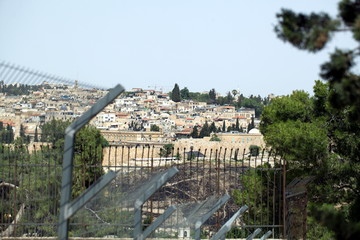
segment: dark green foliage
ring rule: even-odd
[[[256,96],[250,95],[250,97],[249,98],[245,97],[241,94],[238,98],[237,102],[235,104],[236,107],[240,108],[242,107],[247,108],[251,108],[255,109],[255,117],[260,117],[262,113],[264,105],[266,105],[268,102],[267,98],[261,98],[261,96]]]
[[[240,131],[239,120],[237,117],[236,122],[235,129],[236,131]]]
[[[233,130],[232,126],[228,126],[226,131],[229,132],[231,132]]]
[[[220,142],[222,140],[215,134],[213,134],[210,139],[210,141],[216,141]]]
[[[3,143],[8,144],[13,143],[14,139],[14,133],[13,128],[9,125],[7,125],[6,128],[2,127],[2,130],[0,132],[0,139],[1,143]],[[3,124],[1,121],[1,125],[3,126]]]
[[[355,0],[341,0],[339,4],[339,14],[342,20],[346,25],[347,26],[351,27],[355,22],[359,15],[360,3],[360,2]]]
[[[34,137],[34,142],[38,142],[39,141],[38,134],[38,128],[36,125]]]
[[[209,128],[209,133],[216,133],[217,131],[217,129],[214,122],[212,122]]]
[[[321,76],[325,79],[331,82],[335,82],[340,80],[348,74],[350,69],[354,65],[354,61],[353,56],[351,51],[344,51],[337,49],[336,49],[334,53],[330,55],[330,61],[325,63],[321,66]]]
[[[214,88],[210,90],[209,93],[209,98],[211,103],[215,103],[216,101],[216,93]]]
[[[234,100],[234,98],[230,92],[229,91],[225,97],[217,97],[215,102],[220,105],[232,105]]]
[[[225,132],[226,131],[226,127],[225,120],[223,120],[222,132]]]
[[[60,140],[64,139],[65,135],[65,131],[66,127],[70,125],[70,122],[68,121],[61,121],[53,119],[52,120],[42,125],[40,125],[41,131],[42,129],[41,138],[41,142],[49,142],[55,145],[56,141],[57,143],[59,139]]]
[[[312,52],[316,52],[324,48],[326,44],[331,37],[331,32],[334,31],[339,24],[338,21],[331,19],[329,15],[325,13],[321,13],[317,14],[313,13],[306,15],[301,13],[297,14],[290,10],[286,9],[282,9],[281,13],[277,14],[277,16],[279,23],[275,28],[275,31],[278,37],[284,41],[288,41],[294,46],[300,49],[304,49]]]
[[[210,101],[209,94],[205,94],[197,92],[190,92],[189,95],[191,100],[198,102],[208,102]]]
[[[241,190],[234,190],[231,194],[233,198],[235,203],[239,206],[243,206],[245,204],[249,206],[249,209],[244,213],[242,218],[246,223],[248,225],[256,225],[259,223],[259,219],[261,219],[262,224],[275,224],[278,222],[279,212],[273,212],[273,209],[278,209],[280,202],[274,201],[266,202],[268,201],[263,201],[263,198],[259,196],[267,196],[271,199],[279,199],[279,192],[267,191],[276,185],[276,179],[281,174],[275,170],[273,170],[269,163],[261,165],[256,168],[247,170],[240,177],[240,181],[243,187]],[[246,237],[251,234],[249,233],[244,236],[241,232],[236,231],[232,233],[233,237],[234,238]],[[269,217],[275,214],[273,219]]]
[[[103,152],[103,148],[108,146],[108,142],[106,140],[101,134],[99,130],[92,126],[85,126],[76,134],[76,138],[74,150],[74,165],[76,166],[75,170],[73,174],[73,196],[76,197],[77,196],[91,185],[100,177],[104,174],[102,167]]]
[[[175,84],[175,85],[171,93],[171,100],[173,100],[175,102],[179,102],[181,101],[180,90],[178,84]]]
[[[202,138],[208,136],[210,136],[210,131],[209,126],[207,122],[207,120],[204,125],[203,125],[199,134],[199,137]]]
[[[39,236],[54,236],[56,233],[56,226],[52,224],[57,221],[58,217],[59,202],[60,196],[60,189],[61,173],[60,169],[54,166],[61,164],[62,154],[62,150],[45,146],[39,151],[29,153],[27,146],[22,144],[22,139],[17,137],[17,142],[12,146],[6,146],[2,145],[0,148],[0,163],[3,173],[13,173],[15,163],[17,166],[17,174],[10,174],[1,176],[2,181],[16,185],[19,187],[16,191],[16,195],[18,203],[15,209],[19,210],[21,205],[25,204],[25,208],[24,213],[19,220],[20,223],[37,223],[44,224],[37,227],[36,231]],[[10,210],[11,215],[15,217],[14,206],[9,207],[13,197],[14,191],[10,191],[11,198],[2,198],[0,206],[0,214],[2,215]],[[16,234],[33,231],[26,225],[18,225]],[[0,227],[0,230],[4,230],[5,225]],[[47,168],[51,165],[54,167]],[[48,226],[45,224],[51,224]]]
[[[296,176],[315,176],[313,183],[309,185],[309,200],[318,205],[326,203],[338,207],[334,214],[339,217],[345,217],[342,221],[347,223],[351,226],[355,226],[360,219],[352,217],[357,215],[360,196],[359,192],[360,174],[359,155],[360,137],[360,122],[351,120],[351,112],[333,108],[329,101],[332,91],[331,85],[316,81],[314,88],[314,96],[311,98],[303,92],[295,92],[290,96],[274,99],[271,104],[265,107],[260,128],[264,135],[265,141],[288,160],[288,180]],[[338,229],[343,227],[335,222],[331,222],[331,217],[320,220],[334,232],[342,232]],[[308,236],[314,236],[323,232],[327,235],[332,232],[317,231],[312,227]],[[336,239],[347,239],[345,235],[339,235]],[[310,212],[311,216],[318,220],[315,212]],[[322,212],[326,216],[324,209],[318,208]],[[347,227],[342,230],[347,231]]]
[[[191,132],[191,137],[194,138],[198,138],[199,137],[198,126],[194,126],[192,133]]]
[[[258,156],[260,152],[260,147],[256,145],[250,145],[249,149],[251,156]]]
[[[0,88],[0,92],[3,93],[4,93],[9,96],[28,95],[32,93],[34,91],[38,91],[42,89],[42,86],[36,85],[13,84],[5,85],[1,84]]]
[[[190,99],[190,93],[187,87],[186,87],[182,89],[181,89],[180,93],[181,99],[185,99],[186,100]]]
[[[173,144],[165,144],[160,150],[160,156],[163,157],[169,157],[173,154],[173,150],[174,146]]]
[[[306,140],[308,146],[293,146],[291,155],[295,158],[301,156],[312,155],[312,159],[307,157],[308,171],[302,173],[316,176],[314,182],[317,184],[310,185],[311,198],[317,205],[311,208],[311,215],[334,233],[336,239],[358,239],[360,230],[360,220],[358,216],[360,197],[359,185],[360,177],[359,155],[360,151],[360,78],[354,70],[359,56],[359,47],[351,50],[336,49],[334,53],[330,55],[330,60],[321,66],[321,76],[330,83],[325,88],[320,82],[316,83],[314,91],[315,95],[313,101],[313,109],[302,108],[302,113],[298,111],[289,111],[300,113],[300,122],[287,123],[283,118],[282,128],[296,126],[297,130],[284,131],[279,134],[279,130],[273,131],[270,135],[283,135],[290,132],[295,136],[308,135],[300,140]],[[360,1],[354,0],[342,0],[339,4],[339,16],[336,20],[331,19],[324,13],[307,15],[294,13],[289,10],[284,10],[278,15],[279,23],[275,29],[278,36],[283,40],[289,42],[298,48],[314,52],[321,50],[330,39],[331,35],[337,31],[351,31],[355,40],[360,42]],[[269,112],[265,114],[263,127],[265,138],[275,128],[277,116]],[[267,128],[266,125],[270,124],[270,119],[275,120],[272,127]],[[281,141],[286,145],[289,141],[285,138]],[[318,167],[309,169],[310,165]],[[288,119],[288,121],[296,121],[296,119]],[[295,133],[303,130],[303,134]]]
[[[360,222],[349,222],[346,216],[341,212],[336,210],[333,206],[328,204],[325,204],[320,206],[316,205],[311,205],[310,209],[315,219],[327,227],[332,229],[336,239],[350,240],[351,239],[360,239]]]
[[[331,19],[326,13],[312,13],[308,15],[302,14],[297,14],[290,10],[283,9],[277,16],[279,21],[277,26],[275,27],[275,31],[279,38],[290,43],[298,48],[314,52],[321,50],[325,45],[331,39],[331,35],[339,31],[351,31],[355,40],[360,42],[360,2],[356,0],[342,0],[339,4],[339,17],[336,19]],[[354,121],[360,119],[360,78],[357,73],[351,72],[355,65],[359,56],[359,47],[351,50],[346,50],[336,49],[334,53],[330,55],[330,60],[321,66],[321,75],[324,79],[329,81],[332,90],[329,98],[333,107],[351,112],[350,115]]]
[[[20,128],[20,133],[19,131],[20,139],[21,137],[23,143],[30,143],[30,136],[26,136],[25,134],[25,130],[23,125],[21,123]]]
[[[44,137],[56,142],[53,144],[46,144],[42,146],[40,150],[29,151],[27,146],[21,137],[17,138],[13,145],[0,145],[0,163],[1,167],[0,176],[1,181],[17,185],[16,195],[18,206],[11,205],[12,200],[3,194],[1,196],[0,213],[1,215],[9,213],[15,216],[15,209],[19,209],[22,204],[25,204],[25,208],[24,213],[18,222],[26,225],[19,225],[16,230],[15,235],[19,234],[36,232],[37,236],[56,236],[56,223],[58,219],[59,204],[61,185],[61,166],[63,155],[63,140],[56,133],[64,130],[68,123],[54,120],[54,122],[50,122],[46,125],[58,127],[58,129],[52,129],[53,133],[48,132]],[[102,157],[103,147],[109,146],[107,142],[100,134],[99,130],[94,127],[86,126],[76,134],[73,179],[73,197],[77,196],[103,174],[102,163]],[[28,226],[27,223],[39,223],[35,230]],[[8,191],[12,198],[14,191]],[[6,225],[1,225],[0,230],[2,231]],[[14,163],[17,166],[14,173]],[[10,218],[5,221],[14,220]],[[1,216],[0,221],[4,220]]]
[[[309,122],[311,118],[312,104],[310,98],[308,94],[302,91],[295,91],[289,96],[273,99],[270,105],[264,108],[263,114],[261,120],[260,128],[262,133],[266,136],[267,127],[277,122],[285,122],[288,120],[298,120],[304,122]]]
[[[153,124],[152,126],[151,124],[150,131],[154,131],[159,132],[160,130],[159,126],[158,126],[155,124]]]

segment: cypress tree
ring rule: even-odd
[[[25,131],[23,126],[21,123],[20,128],[20,136],[24,141],[25,139]]]
[[[212,132],[216,133],[217,131],[217,129],[214,122],[212,122],[209,128],[209,133],[213,133]]]
[[[175,85],[172,91],[171,96],[171,100],[173,100],[175,102],[179,102],[181,101],[180,90],[178,84],[175,84]]]
[[[202,138],[206,136],[210,136],[209,127],[207,121],[206,121],[202,128],[200,132],[199,137]]]
[[[239,120],[237,117],[236,122],[235,129],[236,131],[240,131],[239,124]]]
[[[194,138],[198,138],[198,131],[197,126],[194,126],[192,133],[191,132],[191,137]]]
[[[39,141],[38,136],[38,129],[36,125],[34,137],[34,142],[38,142]]]
[[[226,132],[226,127],[225,120],[223,120],[222,132]]]
[[[214,88],[209,91],[209,96],[211,103],[215,103],[216,101],[216,93]]]

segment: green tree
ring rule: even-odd
[[[275,28],[275,32],[280,39],[291,44],[298,49],[304,50],[315,53],[323,49],[332,38],[335,33],[345,31],[351,32],[354,40],[359,43],[360,39],[360,13],[359,8],[360,4],[358,0],[340,0],[338,7],[339,15],[335,18],[331,18],[327,13],[309,13],[311,14],[296,13],[288,9],[283,9],[277,15],[278,23]],[[360,53],[358,47],[350,50],[336,49],[334,53],[330,55],[330,60],[321,66],[321,75],[323,79],[328,80],[332,89],[330,96],[330,101],[333,107],[340,109],[346,109],[351,112],[350,116],[354,119],[360,119],[360,76],[354,72],[355,66]]]
[[[34,142],[39,142],[38,133],[38,128],[36,125],[34,136]]]
[[[187,87],[183,87],[185,88],[181,89],[180,93],[181,99],[190,99],[190,93]]]
[[[222,131],[222,132],[226,132],[226,127],[225,120],[223,120]]]
[[[216,133],[217,131],[217,129],[214,122],[213,121],[210,125],[209,129],[209,133]]]
[[[75,170],[73,176],[73,196],[76,197],[77,196],[91,185],[100,177],[104,174],[102,166],[103,154],[103,148],[108,146],[108,143],[105,138],[101,135],[100,131],[93,126],[87,125],[77,132],[74,150],[74,165],[79,166]]]
[[[13,143],[14,139],[14,132],[12,126],[8,124],[5,131],[2,132],[2,141],[3,143],[7,143],[8,144]]]
[[[174,146],[173,144],[165,144],[160,150],[160,156],[163,157],[168,157],[172,155],[173,154],[173,150]]]
[[[155,124],[153,124],[152,126],[151,124],[150,131],[154,131],[159,132],[160,130],[159,126],[158,126]]]
[[[228,92],[226,98],[226,104],[232,104],[232,103],[234,100],[234,98],[230,92]]]
[[[236,121],[235,128],[236,131],[240,131],[239,119],[237,117]]]
[[[207,122],[207,120],[204,125],[202,127],[199,134],[199,137],[202,138],[206,136],[210,136],[209,126]]]
[[[41,138],[41,142],[49,142],[55,145],[56,142],[61,139],[61,140],[64,139],[65,135],[65,131],[66,127],[70,125],[70,121],[63,121],[52,119],[52,120],[41,125],[40,124],[41,131],[42,129]]]
[[[216,141],[220,142],[222,140],[215,134],[213,134],[210,139],[210,141]]]
[[[347,228],[340,230],[341,226],[330,218],[324,219],[320,216],[344,216],[342,222],[350,226],[354,226],[360,222],[357,209],[360,209],[360,194],[359,190],[360,174],[360,159],[359,155],[360,137],[360,122],[351,120],[351,112],[332,107],[329,99],[333,89],[331,85],[316,81],[314,88],[314,96],[312,97],[301,91],[296,91],[289,96],[273,99],[271,103],[264,108],[260,129],[267,144],[285,157],[288,161],[288,177],[290,181],[293,176],[315,176],[314,183],[309,186],[309,199],[311,204],[315,204],[317,211],[311,211],[310,216],[328,227],[333,232],[342,233],[338,239],[353,239],[346,237]],[[326,208],[320,208],[324,204],[329,204],[333,206],[342,206],[333,211]],[[315,230],[310,228],[309,233],[316,234]]]
[[[250,145],[249,149],[251,156],[258,156],[260,152],[260,147],[256,145]]]
[[[231,91],[233,95],[234,99],[235,97],[238,93],[238,91],[234,89],[234,90]]]
[[[216,101],[216,93],[214,88],[210,90],[209,93],[209,98],[211,102],[211,103],[215,103]]]
[[[171,100],[173,100],[175,102],[179,102],[181,101],[180,90],[178,84],[175,84],[175,85],[171,93]]]
[[[198,126],[194,126],[192,133],[191,132],[191,137],[194,138],[198,138],[199,137]]]

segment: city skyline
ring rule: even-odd
[[[307,13],[311,11],[326,11],[332,16],[336,15],[337,0],[324,0],[313,2],[292,2],[281,0],[271,2],[256,3],[236,1],[181,1],[177,2],[157,1],[109,1],[105,4],[93,1],[85,1],[53,3],[34,0],[25,2],[4,0],[0,2],[0,43],[1,61],[6,61],[79,81],[110,88],[119,82],[128,90],[137,87],[146,89],[153,88],[162,89],[166,92],[171,91],[176,82],[181,88],[187,87],[192,92],[208,91],[213,88],[223,95],[235,88],[246,96],[251,94],[265,96],[271,93],[278,95],[288,95],[294,90],[305,90],[311,94],[314,81],[319,79],[320,65],[328,60],[328,54],[334,50],[335,46],[352,48],[351,36],[345,33],[335,36],[331,44],[318,54],[312,54],[298,50],[278,39],[273,30],[276,20],[276,14],[283,7]]]

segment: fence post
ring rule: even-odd
[[[73,159],[74,152],[75,136],[76,132],[80,130],[84,126],[97,114],[100,112],[110,103],[124,91],[124,88],[120,85],[118,85],[114,88],[105,96],[96,103],[86,112],[79,118],[68,127],[65,131],[65,139],[64,148],[62,178],[61,191],[60,210],[60,214],[58,228],[58,235],[60,240],[68,239],[69,214],[68,213],[70,205],[72,189],[72,181]]]

